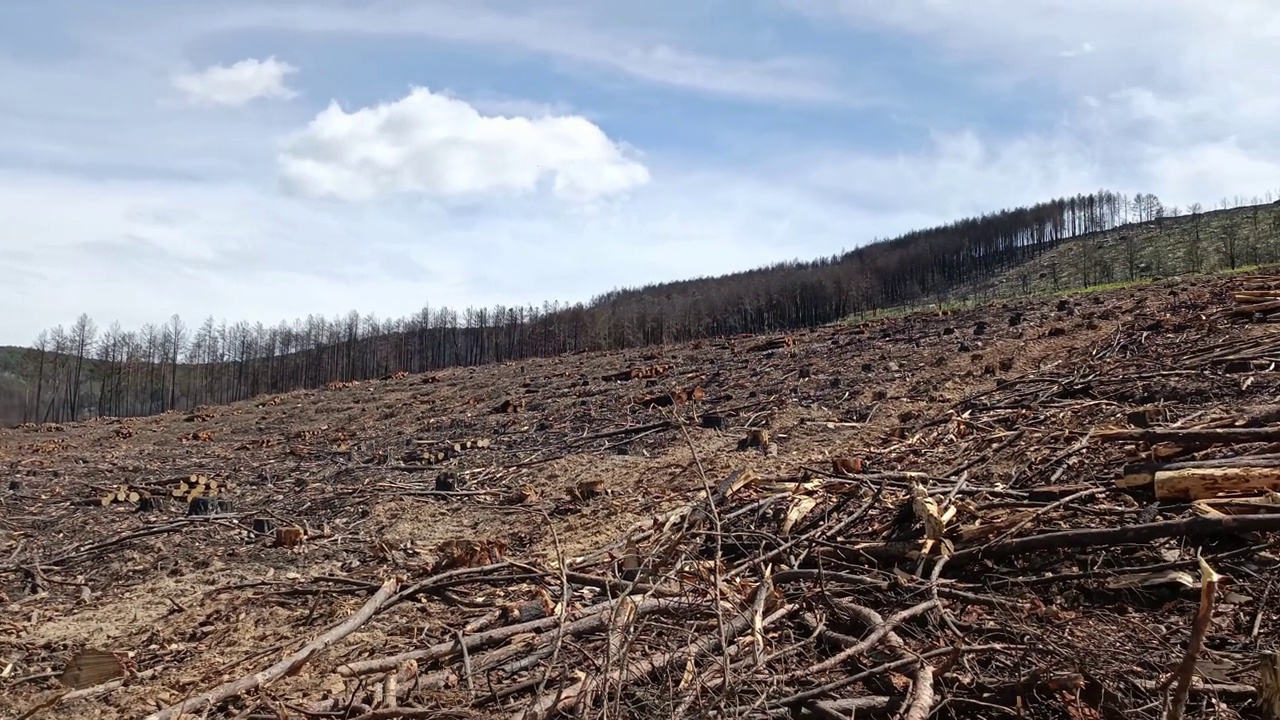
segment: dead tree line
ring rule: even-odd
[[[761,333],[820,325],[846,317],[943,298],[947,293],[994,279],[1070,239],[1081,239],[1122,228],[1132,238],[1147,225],[1166,223],[1180,211],[1165,208],[1153,194],[1127,196],[1104,190],[962,220],[873,243],[840,255],[807,262],[794,261],[719,277],[693,279],[608,292],[585,303],[534,306],[454,309],[425,307],[410,318],[386,319],[355,313],[331,319],[316,315],[277,325],[217,322],[211,317],[190,328],[176,314],[164,323],[125,331],[115,322],[103,331],[85,314],[68,328],[59,326],[40,334],[31,350],[9,355],[0,367],[0,422],[60,422],[96,416],[138,416],[347,381],[590,350],[616,349],[744,333]],[[1257,243],[1234,245],[1241,234],[1234,229],[1218,238],[1229,264],[1258,257]],[[1200,228],[1210,213],[1228,211],[1202,212],[1197,205],[1180,221],[1194,227],[1195,246],[1200,244]],[[1280,218],[1271,206],[1262,206],[1274,226]],[[1258,207],[1250,217],[1257,230]]]

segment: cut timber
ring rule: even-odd
[[[783,337],[774,339],[755,344],[748,348],[748,352],[759,352],[777,350],[794,347],[795,343],[794,338],[790,336]]]
[[[508,547],[507,542],[500,540],[449,539],[443,542],[436,548],[437,559],[430,569],[433,573],[457,568],[478,567],[502,561]]]
[[[523,401],[507,399],[492,410],[492,414],[510,414],[523,412],[525,408]]]
[[[72,657],[64,667],[58,678],[61,683],[73,689],[80,689],[95,686],[126,674],[124,666],[114,653],[91,648],[85,648]]]
[[[1188,444],[1246,443],[1280,441],[1280,427],[1243,428],[1188,429],[1176,428],[1124,429],[1097,430],[1091,437],[1102,441],[1156,442],[1170,442]]]
[[[766,449],[770,444],[770,439],[768,431],[764,429],[750,429],[746,437],[740,440],[737,447],[739,451],[751,448],[755,448]]]
[[[1134,488],[1153,484],[1156,472],[1193,469],[1222,468],[1280,468],[1280,453],[1239,457],[1169,463],[1165,464],[1155,463],[1141,463],[1128,465],[1123,468],[1121,477],[1116,482],[1117,488]]]
[[[590,480],[583,480],[569,487],[569,494],[571,498],[582,502],[586,502],[592,499],[609,493],[604,480],[600,479],[592,479]]]
[[[837,476],[846,477],[862,474],[864,470],[864,460],[860,457],[843,457],[834,459],[832,463],[833,474]]]
[[[633,367],[628,370],[602,376],[602,379],[608,381],[625,381],[639,379],[646,379],[657,378],[670,372],[674,367],[669,364],[659,364],[645,367],[637,366]]]
[[[715,492],[715,497],[717,502],[721,502],[733,495],[743,488],[750,484],[755,482],[758,478],[752,469],[748,467],[739,470],[732,473],[719,483]]]
[[[407,451],[400,456],[401,461],[408,463],[418,463],[429,465],[441,463],[454,458],[462,452],[473,449],[481,449],[490,447],[491,439],[476,439],[441,443],[436,444],[435,447],[417,447]],[[421,445],[434,442],[427,440],[413,440],[415,444]]]
[[[723,430],[725,426],[725,420],[723,416],[717,415],[703,415],[700,419],[700,426],[703,428],[719,430]]]
[[[705,390],[699,386],[695,386],[687,390],[678,389],[668,392],[637,399],[636,404],[649,409],[656,408],[678,406],[686,404],[691,400],[698,402],[704,400],[706,396]]]
[[[302,527],[289,527],[277,528],[275,531],[275,543],[277,547],[292,548],[301,544],[305,538],[305,533]]]
[[[1094,489],[1096,486],[1086,483],[1079,483],[1075,484],[1042,486],[1027,489],[1027,500],[1037,502],[1046,502],[1061,499],[1068,496]]]
[[[1236,468],[1192,468],[1157,472],[1154,476],[1154,488],[1157,499],[1187,499],[1194,500],[1280,489],[1280,468],[1268,467],[1240,467]]]
[[[1274,300],[1248,303],[1232,309],[1232,314],[1239,316],[1261,313],[1266,314],[1280,311],[1280,300]]]

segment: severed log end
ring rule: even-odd
[[[75,689],[81,689],[95,686],[126,674],[125,665],[115,653],[91,648],[85,648],[78,652],[68,660],[58,678],[63,685]]]
[[[292,548],[301,544],[305,539],[305,533],[303,528],[295,526],[291,527],[275,528],[274,541],[276,547]]]

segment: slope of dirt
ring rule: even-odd
[[[1164,521],[1248,511],[1153,499],[1149,489],[1116,490],[1123,463],[1270,452],[1278,437],[1249,444],[1095,441],[1093,429],[1205,424],[1251,416],[1267,427],[1280,378],[1270,363],[1272,326],[1230,320],[1231,290],[1258,278],[1176,280],[1069,301],[1040,299],[949,314],[920,315],[770,338],[746,337],[626,353],[585,354],[298,392],[182,414],[0,431],[0,608],[0,717],[92,717],[141,717],[275,665],[367,606],[372,617],[283,677],[189,709],[188,717],[369,717],[526,717],[839,716],[906,707],[906,717],[1157,717],[1161,683],[1182,657],[1199,600],[1198,551],[1225,577],[1187,708],[1228,717],[1253,716],[1254,658],[1278,637],[1270,581],[1278,564],[1265,513],[1237,532],[1145,530]],[[926,531],[911,505],[913,481],[956,513],[938,539],[953,559],[917,553]],[[85,647],[119,655],[127,677],[93,676],[71,697],[63,668]],[[1074,529],[1128,527],[1148,535],[1038,540],[1023,549],[1018,540]],[[1115,585],[1136,566],[1147,580]],[[416,651],[377,668],[358,664]],[[861,637],[867,647],[832,656]]]

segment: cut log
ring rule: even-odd
[[[1154,488],[1157,499],[1185,499],[1194,500],[1252,493],[1267,490],[1280,490],[1280,468],[1269,467],[1192,468],[1157,472],[1154,476]]]
[[[1190,429],[1176,428],[1128,429],[1096,430],[1091,437],[1100,441],[1143,442],[1155,443],[1162,442],[1170,442],[1184,444],[1211,444],[1234,443],[1271,442],[1280,441],[1280,427],[1243,428]]]
[[[1249,456],[1168,463],[1141,463],[1126,465],[1122,471],[1122,477],[1116,481],[1117,488],[1134,488],[1153,484],[1156,472],[1192,469],[1221,468],[1280,468],[1280,453]]]
[[[1097,486],[1087,483],[1080,483],[1076,484],[1042,486],[1029,489],[1027,499],[1036,502],[1044,502],[1053,501],[1095,488]]]
[[[1232,314],[1239,316],[1247,315],[1257,313],[1270,313],[1280,311],[1280,300],[1270,300],[1268,301],[1256,302],[1243,305],[1232,309]]]

